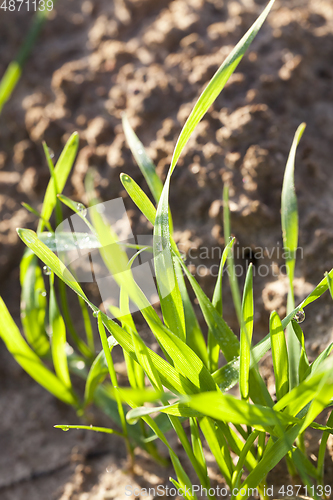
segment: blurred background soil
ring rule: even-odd
[[[16,234],[15,227],[36,228],[36,219],[20,205],[23,200],[39,210],[49,176],[41,145],[44,139],[57,158],[70,134],[77,129],[80,135],[80,149],[73,173],[64,193],[84,203],[84,178],[89,166],[98,171],[97,189],[103,201],[123,196],[136,235],[150,230],[149,226],[126,195],[119,180],[120,172],[128,172],[148,193],[147,188],[126,144],[121,124],[121,114],[125,109],[132,125],[153,159],[162,179],[166,174],[176,139],[197,97],[223,60],[265,6],[263,0],[58,0],[26,65],[21,79],[0,117],[0,292],[18,324],[20,295],[18,265],[24,249]],[[284,316],[287,287],[285,276],[278,268],[283,264],[280,222],[280,198],[284,168],[295,129],[305,120],[307,127],[297,153],[295,180],[299,206],[299,258],[296,268],[296,302],[306,296],[333,265],[333,169],[333,5],[331,0],[277,0],[269,17],[226,87],[197,128],[173,175],[170,201],[174,220],[175,236],[193,269],[201,265],[198,279],[209,295],[215,282],[208,269],[219,260],[211,248],[224,247],[221,198],[224,183],[229,183],[232,232],[237,238],[238,262],[244,269],[250,260],[255,266],[256,341],[267,333],[268,315],[274,309]],[[134,477],[126,473],[126,454],[123,444],[117,439],[79,431],[64,433],[52,428],[55,423],[78,423],[76,414],[34,383],[12,359],[1,342],[0,349],[0,498],[6,500],[88,500],[107,498],[125,498],[124,484],[147,486],[167,481],[170,470],[162,470],[141,456]],[[15,56],[29,29],[33,13],[0,11],[0,76]],[[313,355],[328,344],[332,336],[332,305],[327,295],[307,309],[304,333]],[[229,291],[225,288],[225,318],[237,330]],[[268,362],[263,368],[269,381],[272,377]],[[328,478],[333,476],[328,458]],[[259,247],[267,252],[257,254]]]

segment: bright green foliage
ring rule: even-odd
[[[154,228],[154,249],[132,245],[137,251],[129,260],[124,244],[120,244],[116,233],[94,206],[100,202],[94,195],[92,173],[86,179],[87,197],[90,201],[91,221],[83,215],[75,202],[61,194],[73,165],[78,145],[78,134],[72,134],[54,168],[46,144],[44,149],[51,176],[41,211],[37,233],[27,229],[18,229],[18,234],[28,248],[21,262],[22,322],[26,343],[1,298],[0,303],[0,334],[10,352],[27,373],[58,398],[76,407],[80,416],[93,402],[113,420],[112,428],[62,424],[57,427],[66,431],[75,428],[120,435],[124,438],[131,458],[135,446],[140,445],[156,460],[161,460],[154,442],[158,438],[168,451],[177,477],[171,481],[179,488],[192,487],[189,477],[166,436],[167,431],[175,431],[201,486],[210,489],[205,450],[208,446],[227,485],[231,488],[257,488],[263,499],[267,474],[285,457],[290,468],[308,487],[314,480],[324,485],[324,456],[328,435],[332,432],[333,421],[330,417],[326,426],[315,421],[322,410],[333,404],[332,343],[310,365],[306,352],[303,331],[293,317],[329,289],[333,297],[333,268],[313,291],[295,308],[293,282],[298,235],[297,201],[294,186],[294,165],[297,145],[304,129],[304,124],[297,130],[287,164],[282,191],[282,223],[284,246],[288,253],[289,292],[287,314],[282,320],[274,310],[271,315],[268,334],[262,341],[252,346],[252,335],[254,330],[253,265],[248,266],[242,300],[234,268],[227,186],[223,189],[225,243],[212,300],[205,293],[187,267],[173,238],[169,199],[170,179],[179,157],[196,126],[221,91],[259,29],[273,4],[271,0],[261,15],[221,66],[199,98],[178,139],[167,178],[163,186],[147,153],[125,116],[123,122],[126,138],[146,180],[157,208],[138,184],[126,174],[121,174],[121,182],[132,200]],[[80,247],[97,249],[119,287],[119,306],[112,305],[104,312],[91,302],[80,285],[61,260],[61,251],[75,249],[66,233],[57,234],[57,243],[50,222],[54,209],[57,223],[61,221],[60,201],[81,217],[91,234],[85,247],[85,233],[75,234]],[[152,250],[162,315],[157,312],[134,279],[133,263],[147,250]],[[223,319],[222,280],[226,263],[237,317],[240,325],[240,340]],[[323,433],[316,468],[307,457],[302,435],[309,426]],[[78,296],[84,322],[85,342],[71,321],[65,291],[66,285]],[[276,400],[269,392],[260,373],[260,360],[271,349],[274,369]],[[118,387],[119,375],[113,362],[113,349],[122,350],[127,370],[127,387]],[[147,343],[130,311],[130,301],[134,303],[144,319],[150,337]],[[72,387],[76,375],[85,380],[85,391],[80,402]],[[188,288],[192,289],[203,316],[206,332],[198,321]],[[50,280],[49,300],[44,293],[45,284],[37,258],[46,266]],[[95,321],[102,347],[97,356],[91,320]],[[226,393],[239,382],[240,398]],[[55,370],[46,368],[40,356],[48,357]],[[155,339],[161,351],[156,352],[148,346]],[[186,433],[182,423],[188,419],[190,432]],[[197,498],[193,493],[186,493],[187,500]],[[59,306],[56,294],[56,281],[60,292]],[[288,327],[288,346],[283,332]],[[239,494],[233,496],[233,500],[247,497]],[[111,312],[118,321],[109,318]],[[42,232],[45,225],[50,232]]]

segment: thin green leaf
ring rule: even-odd
[[[309,363],[305,348],[305,344],[303,331],[302,330],[298,323],[294,320],[292,320],[291,324],[297,338],[299,342],[301,347],[301,351],[299,361],[299,370],[298,368],[299,376],[299,381],[302,382],[306,377],[309,367]]]
[[[148,197],[143,191],[140,187],[131,177],[126,174],[120,174],[120,179],[125,189],[134,203],[135,203],[144,216],[154,225],[155,224],[156,210],[154,206]]]
[[[277,400],[279,400],[289,391],[289,376],[288,372],[289,368],[288,361],[288,354],[286,342],[281,321],[277,313],[273,311],[270,317],[270,334],[272,350],[272,355],[275,378],[276,394]]]
[[[160,196],[162,192],[163,186],[162,182],[156,173],[156,168],[155,166],[147,154],[143,145],[136,135],[129,122],[125,113],[124,112],[122,120],[123,127],[127,142],[138,165],[155,199],[156,203],[158,203]]]
[[[20,280],[22,289],[21,294],[21,319],[26,339],[38,356],[44,357],[50,350],[50,345],[48,337],[45,330],[45,322],[47,302],[46,295],[45,286],[42,274],[36,258],[30,251],[26,251],[20,263]]]
[[[287,304],[287,314],[295,308],[294,297],[293,284],[296,254],[298,243],[298,219],[297,200],[295,192],[294,177],[294,169],[296,152],[298,144],[305,128],[305,124],[303,122],[296,131],[287,162],[283,182],[281,201],[281,219],[284,250],[286,257],[287,274],[289,279],[289,290]],[[294,387],[298,384],[299,376],[298,370],[300,350],[299,342],[290,324],[287,328],[287,334],[289,369],[289,382],[290,388]]]
[[[242,316],[241,307],[241,296],[238,281],[235,270],[234,258],[232,251],[228,255],[227,265],[229,282],[234,306],[239,324],[241,327]],[[223,216],[224,234],[224,238],[225,242],[229,242],[231,238],[230,219],[229,196],[229,187],[225,183],[223,191]]]
[[[102,349],[95,359],[90,369],[87,379],[85,388],[84,403],[85,407],[93,400],[95,391],[98,386],[102,383],[108,373],[108,367],[106,361],[105,355]]]
[[[43,220],[49,220],[57,201],[55,186],[55,179],[58,192],[59,193],[63,190],[73,165],[77,152],[79,141],[78,133],[74,132],[68,140],[59,158],[54,171],[54,177],[51,178],[47,187],[44,199],[43,206],[41,213],[42,218],[39,223],[38,232],[42,231],[44,224]]]
[[[225,247],[223,251],[220,263],[218,275],[216,282],[212,299],[212,303],[215,308],[222,318],[223,315],[222,292],[222,281],[224,266],[226,262],[228,256],[234,244],[235,238],[233,238]],[[220,349],[219,345],[214,336],[212,332],[208,329],[207,351],[208,349],[209,368],[211,372],[213,372],[218,369],[218,366]]]
[[[1,319],[0,334],[5,343],[7,348],[18,363],[29,375],[43,387],[59,399],[70,405],[77,406],[77,402],[69,388],[64,385],[62,381],[57,378],[53,372],[46,368],[38,356],[32,350],[25,341],[10,314],[2,298],[0,296],[0,313]]]
[[[125,436],[121,433],[115,430],[109,428],[92,426],[91,424],[90,426],[84,425],[76,425],[58,424],[60,425],[55,425],[54,428],[56,428],[60,429],[64,431],[67,431],[71,429],[84,430],[88,430],[92,431],[105,433],[110,434],[114,434],[123,437]]]
[[[242,305],[242,317],[240,337],[240,389],[241,395],[244,400],[248,400],[249,396],[250,361],[251,353],[251,348],[253,329],[254,316],[253,295],[253,273],[252,264],[249,264],[244,286]]]
[[[66,329],[64,321],[60,313],[55,295],[54,284],[54,276],[53,273],[50,277],[50,291],[49,314],[49,320],[52,339],[52,357],[55,370],[58,377],[64,384],[68,388],[72,389],[72,386],[70,378],[66,353]]]

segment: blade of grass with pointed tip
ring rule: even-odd
[[[248,400],[249,396],[250,361],[251,353],[251,348],[253,329],[254,316],[253,295],[253,273],[252,264],[249,264],[244,286],[242,305],[242,317],[240,337],[240,377],[239,382],[241,395],[244,400]]]
[[[233,245],[236,238],[233,238],[225,247],[223,251],[219,267],[218,275],[215,286],[212,299],[212,303],[215,308],[222,318],[223,315],[222,292],[222,280],[224,267],[226,260]],[[211,373],[218,369],[218,365],[219,359],[220,349],[219,345],[209,328],[208,333],[207,347],[209,367]]]
[[[55,374],[45,367],[39,357],[35,354],[22,337],[20,332],[9,312],[2,298],[0,296],[0,314],[1,318],[0,331],[0,335],[4,341],[8,350],[21,367],[36,381],[43,387],[63,402],[77,407],[77,402],[69,388],[64,385],[62,381],[57,378]]]
[[[297,147],[305,128],[305,124],[303,122],[298,128],[295,134],[287,162],[283,182],[281,200],[281,220],[284,248],[284,252],[286,256],[286,263],[287,273],[289,280],[289,290],[287,304],[287,314],[295,308],[293,285],[296,254],[298,243],[298,219],[297,200],[295,192],[294,177],[294,167]],[[300,352],[299,342],[290,324],[287,328],[287,339],[289,359],[289,384],[291,389],[297,385],[299,377],[298,369]]]
[[[277,313],[273,311],[270,317],[270,335],[272,351],[272,357],[275,377],[276,395],[278,401],[289,391],[289,375],[288,352],[284,332],[281,321]]]
[[[298,370],[299,374],[299,381],[302,382],[305,378],[309,368],[309,363],[305,348],[304,334],[299,324],[294,320],[292,320],[291,323],[292,327],[301,347],[301,351],[299,361],[299,366]]]
[[[54,284],[54,274],[52,273],[50,277],[50,290],[49,313],[49,319],[50,329],[52,337],[52,341],[51,345],[52,349],[52,357],[55,371],[59,379],[63,382],[65,386],[72,390],[72,386],[69,372],[65,346],[66,348],[66,329],[64,321],[60,313],[55,295]]]
[[[105,356],[103,349],[97,356],[94,361],[90,368],[86,382],[85,389],[84,402],[84,406],[86,406],[93,400],[95,391],[98,386],[102,383],[108,373],[108,368]]]
[[[140,187],[131,177],[126,174],[120,174],[120,179],[125,189],[129,195],[132,200],[137,206],[143,214],[153,225],[155,224],[156,210],[154,206],[148,197],[143,191]]]
[[[206,367],[208,367],[208,355],[205,340],[196,316],[187,291],[185,282],[179,262],[176,259],[175,266],[176,275],[183,303],[185,317],[186,335],[186,343],[199,357],[202,360]]]
[[[57,201],[55,186],[56,181],[57,192],[59,193],[63,190],[71,170],[72,169],[77,152],[79,141],[79,137],[77,132],[75,132],[70,136],[59,158],[54,170],[54,176],[52,176],[46,190],[41,213],[42,219],[40,219],[38,227],[38,233],[43,230],[44,223],[43,219],[48,221],[50,218]]]
[[[228,274],[231,292],[234,306],[239,324],[241,326],[242,317],[242,313],[241,296],[237,277],[235,271],[235,267],[233,254],[231,251],[228,255],[228,261],[227,259],[228,267]],[[225,243],[229,242],[231,237],[230,220],[229,195],[229,188],[225,183],[223,190],[223,215],[224,233],[224,237]]]
[[[239,341],[232,331],[218,313],[210,301],[204,293],[200,286],[184,264],[182,259],[178,258],[181,265],[191,285],[198,300],[201,309],[205,318],[206,322],[212,333],[215,337],[227,361],[232,359],[239,354]]]
[[[156,173],[156,168],[155,166],[147,154],[143,145],[135,133],[131,126],[125,113],[124,112],[122,120],[123,128],[125,133],[126,139],[134,157],[155,199],[156,203],[158,203],[163,187],[162,182]]]

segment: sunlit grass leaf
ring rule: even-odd
[[[202,476],[208,478],[207,467],[206,461],[203,449],[199,431],[197,420],[194,418],[190,418],[190,426],[191,440],[193,452],[196,458],[201,469]]]
[[[218,428],[216,427],[214,421],[208,417],[204,417],[199,420],[201,429],[204,435],[210,449],[213,454],[219,468],[221,472],[229,487],[231,487],[231,480],[234,468],[231,458],[227,443],[222,433],[218,432]]]
[[[56,194],[61,192],[65,185],[73,165],[77,152],[79,141],[79,137],[77,132],[74,132],[68,140],[59,158],[54,171],[54,176],[52,176],[47,187],[44,199],[41,213],[41,217],[38,228],[38,232],[42,231],[44,224],[44,220],[48,221],[52,213],[57,201],[57,197]],[[56,180],[56,186],[54,185]],[[57,192],[56,191],[55,187],[57,188]]]
[[[24,243],[63,281],[89,305],[93,311],[98,312],[98,308],[88,300],[82,289],[71,274],[60,260],[46,245],[41,242],[33,231],[26,229],[18,229],[17,232]],[[157,369],[163,385],[171,391],[180,394],[192,393],[196,392],[195,388],[191,382],[160,356],[153,351],[149,350],[154,365]],[[132,339],[130,335],[116,323],[106,316],[104,313],[100,312],[101,316],[106,327],[124,349],[137,361],[133,346]]]
[[[298,216],[297,201],[294,182],[294,167],[297,147],[305,128],[305,124],[303,122],[298,128],[295,134],[287,162],[283,182],[281,200],[281,220],[284,250],[286,261],[287,274],[289,279],[289,290],[287,302],[287,314],[295,308],[293,284],[296,254],[298,243]],[[297,385],[299,378],[299,362],[300,348],[298,340],[291,325],[287,326],[287,336],[289,368],[289,384],[291,389]]]
[[[272,355],[275,378],[276,394],[277,400],[279,400],[289,391],[289,377],[288,372],[289,368],[288,361],[288,352],[284,332],[281,321],[277,313],[273,311],[270,317],[270,335],[272,351]]]
[[[161,181],[156,172],[156,168],[155,166],[147,154],[143,145],[136,135],[129,122],[127,118],[126,114],[123,114],[122,122],[127,142],[138,165],[155,199],[156,203],[158,203],[163,187],[162,181]]]
[[[239,342],[236,336],[216,310],[195,279],[179,257],[179,261],[192,287],[197,298],[207,324],[219,345],[225,357],[229,361],[239,354]]]
[[[309,363],[305,348],[304,334],[299,324],[294,320],[292,320],[291,324],[297,338],[299,342],[301,347],[301,351],[299,361],[299,370],[298,368],[299,376],[299,381],[301,382],[305,379],[308,372],[309,367]]]
[[[252,265],[250,263],[246,276],[244,287],[242,305],[242,316],[240,338],[240,380],[239,378],[241,396],[244,400],[248,400],[249,394],[250,361],[254,318],[253,291],[253,270]]]
[[[176,275],[183,303],[185,317],[186,335],[186,343],[199,357],[202,360],[206,367],[208,366],[208,354],[205,340],[196,316],[188,294],[180,263],[177,259],[174,260]]]
[[[143,191],[140,187],[131,177],[126,174],[120,174],[120,179],[124,187],[132,200],[137,206],[144,216],[154,225],[155,223],[156,210],[154,206],[148,197]]]
[[[233,253],[229,251],[227,262],[228,275],[232,297],[239,325],[241,326],[242,317],[242,313],[241,296],[237,277],[235,271],[235,267]],[[229,196],[229,188],[227,184],[225,184],[223,190],[223,215],[224,237],[225,243],[229,242],[231,238],[230,219]]]
[[[212,304],[220,315],[222,318],[223,314],[222,291],[222,281],[224,266],[226,262],[227,258],[229,254],[232,249],[235,239],[234,237],[225,247],[223,251],[219,267],[218,275],[214,289],[212,300]],[[208,352],[209,368],[211,372],[213,372],[218,369],[218,366],[220,349],[219,345],[214,336],[210,330],[208,330],[207,350]]]
[[[42,362],[39,357],[35,354],[25,341],[10,314],[2,298],[0,296],[0,314],[1,318],[0,331],[0,335],[4,341],[8,350],[20,365],[33,379],[59,399],[70,405],[77,406],[77,401],[68,387],[66,387],[62,381],[57,378],[55,374],[48,369]]]
[[[252,472],[248,476],[244,482],[242,483],[240,488],[245,488],[245,492],[249,488],[256,488],[267,475],[270,470],[271,470],[279,463],[292,447],[293,443],[299,434],[300,432],[300,425],[296,425],[292,427],[269,448],[267,448],[262,459]],[[241,500],[243,497],[239,493],[236,497],[237,500]]]
[[[29,251],[26,251],[20,263],[20,280],[22,289],[21,294],[21,319],[26,339],[38,356],[44,356],[49,352],[50,346],[49,340],[45,330],[45,322],[47,302],[46,295],[45,286],[41,270],[37,262],[36,256]]]
[[[85,387],[84,404],[86,406],[93,400],[95,391],[98,386],[102,383],[108,373],[108,367],[106,362],[105,355],[102,349],[95,359],[91,367],[87,378]]]
[[[50,332],[52,336],[52,340],[51,344],[52,350],[52,357],[55,370],[58,377],[68,388],[72,388],[71,380],[70,378],[66,353],[66,329],[65,324],[58,307],[54,287],[54,277],[53,273],[50,277],[50,290],[49,313]]]
[[[288,424],[293,422],[293,418],[283,413],[279,413],[270,408],[259,405],[251,404],[243,400],[238,400],[232,396],[226,395],[216,391],[191,396],[187,398],[187,405],[205,415],[218,420],[228,421],[237,424],[244,424],[255,428],[261,431],[265,431],[272,432],[271,426],[274,426],[280,423]]]
[[[93,425],[87,426],[89,425],[75,425],[59,424],[54,426],[54,428],[56,428],[60,429],[64,431],[67,431],[71,429],[84,430],[88,430],[92,431],[105,433],[109,434],[113,434],[124,437],[125,436],[121,433],[117,431],[110,428],[91,426]]]

